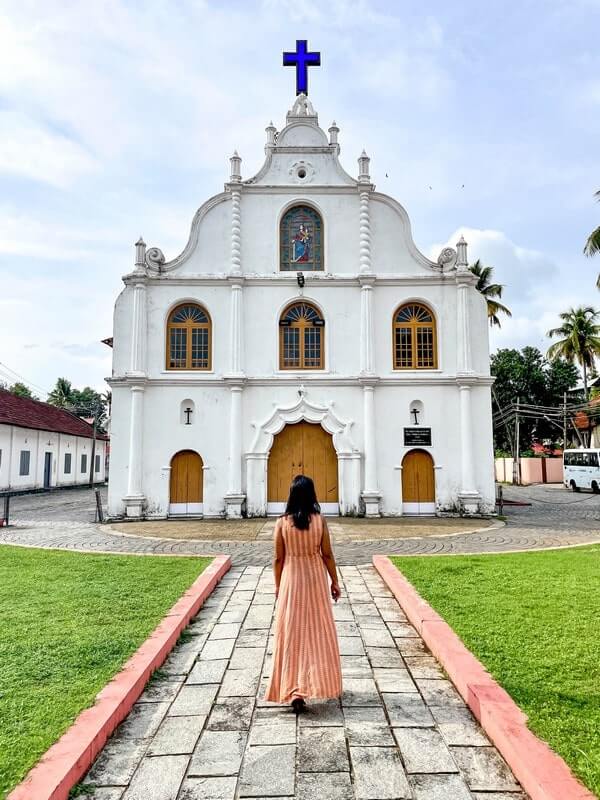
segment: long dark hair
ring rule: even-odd
[[[294,525],[297,529],[305,530],[309,528],[311,514],[319,514],[321,510],[316,495],[314,484],[311,478],[303,475],[296,475],[292,481],[289,495],[286,507],[285,514],[293,517]]]

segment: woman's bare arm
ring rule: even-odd
[[[339,586],[335,559],[333,553],[331,546],[331,542],[328,527],[325,519],[323,516],[323,532],[321,544],[321,555],[331,580],[331,593],[334,600],[337,600],[341,595],[341,590]]]
[[[276,524],[274,535],[274,553],[273,566],[275,585],[275,595],[277,598],[279,591],[279,587],[285,559],[285,545],[282,533],[282,521],[280,518]]]

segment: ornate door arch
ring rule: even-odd
[[[414,449],[405,454],[402,463],[402,490],[403,514],[435,514],[435,477],[433,460],[429,452],[419,449]]]

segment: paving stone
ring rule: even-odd
[[[350,752],[354,776],[354,789],[357,800],[398,800],[402,798],[411,798],[411,792],[397,748],[375,747],[351,747]]]
[[[374,668],[373,673],[374,677],[380,692],[398,693],[405,692],[418,692],[417,686],[411,678],[409,672],[403,668]]]
[[[401,653],[408,656],[426,654],[426,649],[422,639],[411,637],[394,637],[394,640]]]
[[[161,672],[168,676],[187,675],[196,660],[199,651],[195,641],[192,645],[187,644],[177,646],[175,650],[170,654],[161,667]],[[206,640],[207,636],[203,635],[202,637],[195,637],[195,639],[202,639]]]
[[[250,745],[296,744],[296,714],[290,709],[270,709],[258,709],[252,724],[249,741]]]
[[[414,679],[420,678],[427,679],[440,679],[446,677],[438,662],[430,655],[424,655],[416,656],[404,655],[404,662],[409,671]]]
[[[378,616],[378,610],[376,605],[371,602],[363,603],[352,606],[352,611],[356,620],[360,617],[367,616]]]
[[[384,621],[388,623],[393,622],[406,622],[407,618],[405,614],[401,611],[397,604],[395,608],[380,608],[379,611]]]
[[[268,639],[268,631],[263,629],[259,630],[243,630],[241,631],[236,643],[236,648],[250,648],[255,647],[266,648]]]
[[[426,702],[430,706],[451,705],[464,707],[464,702],[460,695],[449,680],[443,679],[416,679],[417,685]]]
[[[369,592],[365,590],[363,591],[352,591],[352,588],[346,587],[347,591],[347,595],[348,599],[353,607],[355,607],[355,604],[366,603],[372,603],[372,598]]]
[[[260,677],[260,672],[253,668],[245,669],[227,670],[224,676],[219,693],[219,698],[232,697],[255,697]]]
[[[395,649],[385,648],[367,647],[367,654],[370,662],[373,668],[404,668],[404,663],[401,654]]]
[[[379,630],[388,630],[387,625],[380,616],[371,616],[367,616],[357,617],[356,623],[361,631],[365,629],[372,628]]]
[[[358,637],[348,637],[340,636],[338,638],[340,655],[364,655],[365,651],[361,639]]]
[[[258,690],[256,698],[256,703],[257,707],[265,708],[272,707],[279,707],[279,704],[268,701],[264,699],[269,679],[265,676],[263,676],[260,681]]]
[[[446,773],[459,772],[457,767],[448,748],[439,732],[432,728],[394,728],[394,734],[400,750],[407,773]]]
[[[341,707],[338,700],[331,700],[327,701],[317,701],[309,703],[305,711],[298,716],[299,727],[308,726],[343,726],[344,720]]]
[[[432,775],[413,775],[409,777],[410,784],[414,793],[415,800],[471,800],[471,795],[465,783],[459,775]]]
[[[245,619],[243,625],[244,630],[255,629],[269,629],[271,625],[273,613],[271,608],[267,606],[258,605],[260,606],[251,606]]]
[[[474,800],[528,800],[526,796],[521,792],[486,792],[484,793],[474,792],[473,795]]]
[[[397,622],[388,622],[388,628],[393,637],[413,637],[418,638],[419,634],[413,626],[407,623]]]
[[[253,648],[236,646],[233,652],[229,667],[231,670],[246,669],[253,669],[259,673],[265,656],[265,647],[257,647]]]
[[[207,641],[200,653],[200,660],[221,660],[230,658],[235,644],[235,639],[224,639],[222,640]]]
[[[206,714],[196,716],[169,716],[164,719],[150,745],[148,751],[148,755],[166,755],[191,754],[195,747],[206,720]]]
[[[365,646],[370,647],[395,648],[396,646],[394,640],[388,631],[383,627],[379,628],[365,628],[361,630],[361,633]]]
[[[244,698],[225,698],[216,702],[213,708],[208,721],[207,728],[211,730],[233,731],[248,730],[250,726],[254,705],[250,698],[242,697]]]
[[[452,746],[451,751],[453,756],[470,789],[484,791],[504,791],[519,790],[520,786],[515,780],[505,762],[493,747],[458,747]]]
[[[159,702],[155,703],[135,703],[126,719],[118,726],[116,734],[119,738],[128,739],[147,739],[153,737],[166,714],[169,708],[170,702]]]
[[[235,792],[237,781],[237,777],[208,777],[206,778],[189,778],[184,781],[177,800],[234,800]]]
[[[367,678],[346,678],[343,683],[342,706],[364,706],[381,705],[381,700],[375,682],[372,677]]]
[[[239,797],[244,797],[293,795],[295,782],[295,765],[296,749],[295,745],[284,745],[270,746],[252,746],[247,749],[240,781]]]
[[[243,588],[239,582],[234,593],[230,599],[228,604],[235,603],[251,603],[254,596],[254,590],[248,590]]]
[[[242,606],[238,608],[232,608],[228,610],[224,610],[221,614],[219,618],[219,624],[224,624],[241,623],[243,620],[247,612]]]
[[[362,747],[367,746],[394,746],[394,740],[382,707],[352,707],[344,709],[345,729],[349,745]]]
[[[169,711],[169,716],[180,716],[207,715],[210,711],[218,690],[219,690],[219,684],[203,684],[201,685],[184,685],[171,707]]]
[[[339,602],[333,606],[333,617],[336,622],[341,621],[354,621],[354,616],[351,608],[348,603],[341,602],[337,601]]]
[[[247,733],[240,731],[207,730],[203,733],[193,754],[188,773],[191,777],[200,776],[237,776],[239,771],[246,743]]]
[[[88,793],[86,791],[85,800],[121,800],[124,792],[124,787],[99,787]]]
[[[337,636],[360,636],[360,631],[358,627],[355,622],[336,622]]]
[[[176,696],[183,684],[183,676],[177,676],[172,679],[155,678],[148,683],[144,691],[137,701],[137,703],[150,703],[172,701]]]
[[[489,745],[489,741],[468,709],[450,706],[431,707],[431,712],[444,739],[448,745],[473,746],[484,746]]]
[[[123,796],[123,800],[172,800],[176,800],[189,760],[188,755],[169,755],[143,759],[130,784]]]
[[[83,781],[85,785],[104,786],[119,786],[124,787],[128,785],[137,767],[147,748],[148,742],[144,740],[126,739],[118,739],[113,736],[107,743],[100,753]]]
[[[414,693],[383,693],[382,695],[392,727],[430,727],[434,726],[434,720],[429,710],[419,695]]]
[[[233,622],[224,624],[219,622],[213,628],[209,636],[209,641],[225,639],[236,639],[241,628],[241,623],[237,622]]]
[[[297,777],[295,800],[355,800],[349,773],[345,772],[339,773],[299,773]]]
[[[205,684],[220,683],[227,667],[228,662],[226,658],[221,660],[207,661],[199,661],[195,663],[189,675],[186,680],[186,685],[195,684]]]
[[[297,765],[299,772],[337,772],[350,770],[349,769],[344,727],[309,727],[299,729]]]
[[[352,677],[370,677],[372,673],[367,657],[363,655],[361,656],[341,656],[340,658],[342,670],[342,674],[344,679]]]

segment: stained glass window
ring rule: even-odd
[[[324,369],[324,347],[323,334],[324,320],[318,310],[308,303],[296,303],[286,309],[280,320],[280,369]]]
[[[281,221],[280,230],[280,270],[285,271],[314,271],[323,270],[323,232],[322,220],[318,212],[309,206],[299,205],[291,208],[285,213]]]
[[[174,309],[169,318],[167,329],[167,369],[180,369],[209,370],[211,366],[211,323],[208,314],[202,307],[189,303],[181,305]]]
[[[401,306],[394,315],[393,330],[394,369],[433,369],[437,368],[436,333],[435,322],[432,312],[425,306],[414,302]]]

